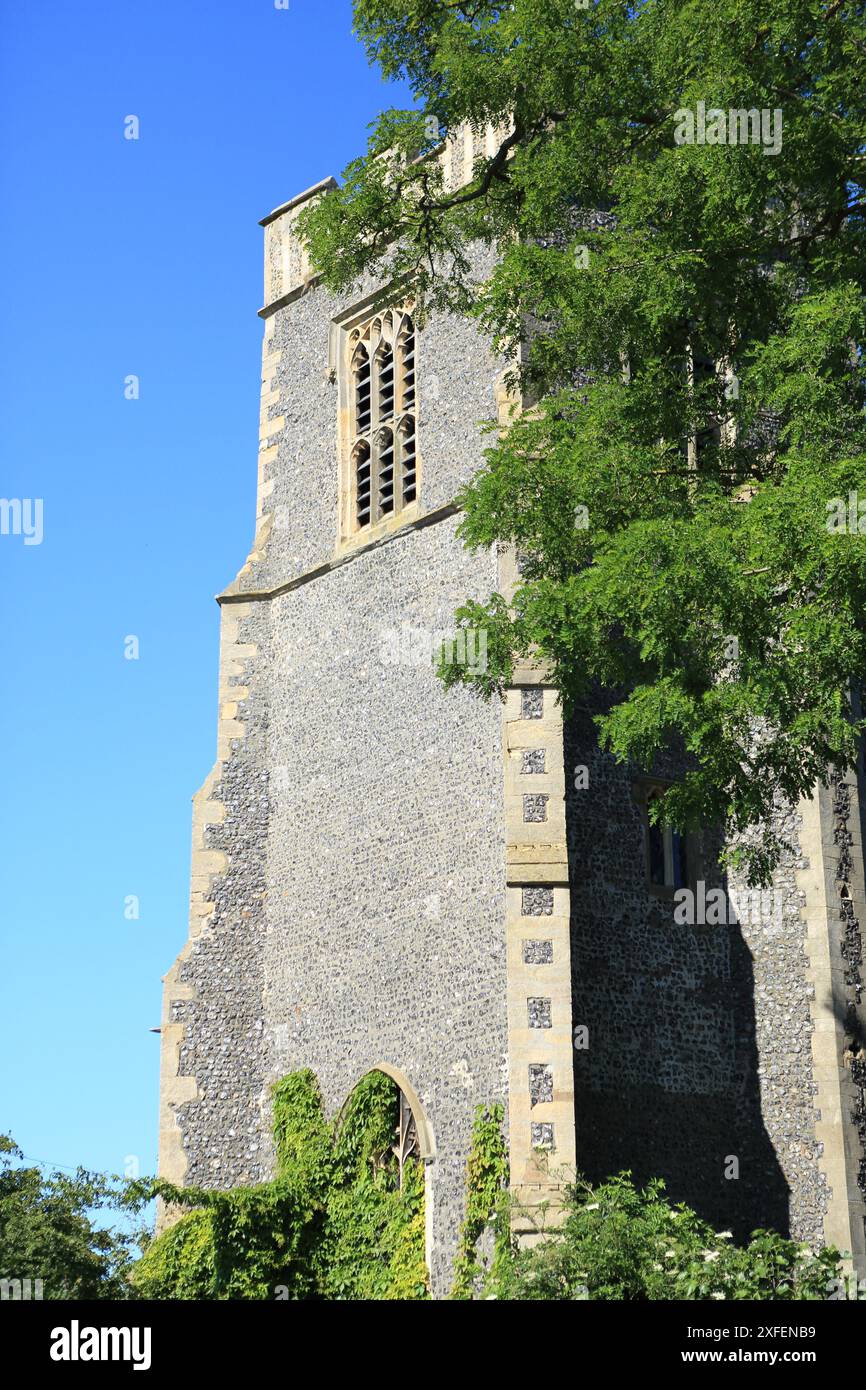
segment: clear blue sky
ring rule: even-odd
[[[369,121],[385,106],[406,103],[404,94],[385,87],[351,32],[350,0],[290,0],[286,11],[265,0],[30,1],[0,0],[0,498],[43,499],[43,543],[25,546],[23,535],[0,535],[0,670],[3,676],[0,919],[2,927],[0,1130],[11,1131],[26,1154],[55,1163],[119,1172],[134,1154],[143,1173],[156,1170],[158,1063],[161,978],[186,940],[191,798],[215,758],[219,592],[241,567],[253,535],[260,377],[263,215],[360,153]],[[123,398],[128,375],[140,377],[140,399]],[[128,115],[141,120],[138,141],[123,138]],[[129,895],[140,898],[140,920],[124,919]],[[128,635],[139,638],[139,660],[123,658]]]

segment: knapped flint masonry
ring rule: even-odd
[[[469,322],[439,314],[419,327],[405,286],[383,310],[373,283],[350,301],[335,299],[313,275],[293,226],[299,210],[334,184],[328,179],[265,217],[265,292],[257,524],[251,553],[223,595],[217,761],[194,800],[189,940],[165,978],[159,1171],[172,1181],[224,1187],[263,1179],[272,1172],[270,1084],[292,1070],[312,1067],[332,1115],[370,1068],[389,1071],[411,1107],[427,1175],[428,1255],[435,1293],[446,1293],[464,1198],[464,1166],[476,1104],[505,1101],[513,1183],[527,1205],[518,1225],[532,1239],[532,1204],[552,1196],[576,1165],[593,1179],[630,1167],[638,1179],[662,1175],[671,1194],[738,1235],[764,1224],[850,1250],[864,1270],[865,1070],[860,1049],[864,896],[860,778],[849,774],[798,807],[778,806],[778,824],[796,848],[779,866],[765,911],[732,879],[731,898],[751,904],[732,925],[678,925],[672,905],[675,868],[714,883],[712,836],[650,845],[645,810],[654,787],[598,752],[589,711],[566,726],[543,669],[522,666],[503,706],[482,704],[460,688],[445,694],[432,673],[429,635],[452,628],[454,607],[514,583],[513,557],[467,554],[456,537],[455,493],[482,462],[481,420],[506,416],[505,367]],[[442,154],[451,188],[468,178],[478,152],[496,150],[500,133],[457,131]]]

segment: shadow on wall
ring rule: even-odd
[[[593,1183],[628,1168],[638,1183],[660,1176],[671,1200],[685,1202],[707,1220],[741,1241],[759,1226],[790,1234],[789,1189],[763,1121],[757,1063],[753,961],[740,925],[676,925],[672,905],[648,888],[643,811],[632,795],[632,775],[599,750],[590,714],[576,715],[565,730],[566,808],[570,882],[574,1023],[587,1028],[586,1046],[575,1047],[575,1102],[578,1167]],[[717,864],[719,843],[704,835],[699,845],[705,882],[725,886]],[[676,769],[668,766],[659,772],[673,779]]]

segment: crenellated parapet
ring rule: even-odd
[[[334,177],[328,176],[270,212],[260,223],[265,232],[264,261],[264,296],[260,316],[267,319],[304,290],[317,279],[307,251],[297,231],[297,221],[302,211],[310,204],[338,186]],[[478,159],[493,159],[508,134],[508,127],[488,125],[478,130],[465,123],[448,135],[436,153],[430,157],[438,160],[442,166],[444,189],[451,193],[471,182]]]

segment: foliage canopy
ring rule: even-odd
[[[122,1299],[130,1296],[128,1277],[137,1249],[140,1233],[137,1229],[103,1228],[94,1222],[94,1212],[124,1207],[124,1180],[79,1169],[73,1174],[43,1172],[40,1167],[22,1165],[23,1154],[9,1135],[0,1135],[0,1279],[42,1281],[42,1298],[56,1300],[87,1299]]]
[[[461,623],[488,630],[487,671],[443,663],[445,683],[466,682],[487,698],[508,684],[515,657],[532,652],[549,662],[567,710],[592,702],[600,685],[614,698],[595,714],[602,746],[647,770],[671,746],[685,754],[690,772],[656,804],[660,817],[682,826],[724,823],[751,882],[766,881],[781,848],[771,831],[741,835],[770,816],[775,800],[807,794],[831,766],[850,767],[863,721],[851,693],[862,679],[865,652],[866,534],[864,380],[863,345],[866,6],[840,0],[512,0],[355,0],[356,31],[385,76],[409,78],[417,107],[384,112],[371,131],[368,153],[347,166],[342,185],[304,213],[301,225],[317,266],[332,289],[344,291],[363,275],[411,278],[424,303],[471,316],[510,362],[516,385],[532,403],[487,449],[484,466],[460,497],[463,539],[470,548],[512,543],[522,559],[518,591],[459,609]],[[447,189],[435,151],[441,139],[463,123],[505,130],[495,155],[478,159],[471,183]],[[492,253],[492,270],[479,276],[477,249]],[[683,111],[692,112],[694,141],[683,135]],[[754,110],[758,126],[729,117]],[[757,138],[727,142],[740,129]]]

